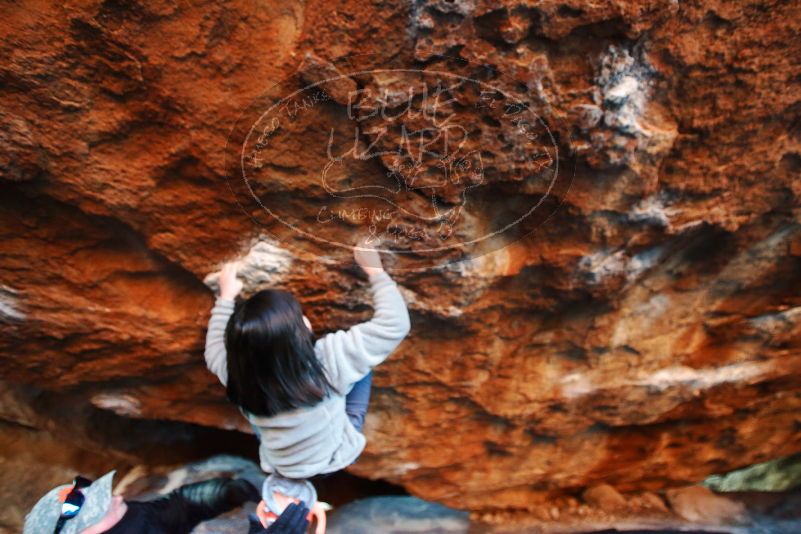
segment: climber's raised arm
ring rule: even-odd
[[[227,382],[227,358],[225,344],[225,332],[228,321],[234,310],[234,300],[242,288],[242,282],[236,278],[238,263],[226,263],[221,270],[219,281],[220,292],[211,311],[211,315],[206,336],[205,354],[205,360],[208,368],[219,378],[224,386]]]
[[[407,307],[395,281],[384,271],[378,252],[374,250],[366,250],[357,246],[354,252],[355,259],[368,276],[375,314],[370,320],[356,325],[347,330],[338,330],[319,339],[315,346],[333,386],[342,392],[366,375],[371,368],[379,364],[393,352],[410,331],[410,319]]]

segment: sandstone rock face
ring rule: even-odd
[[[704,523],[719,524],[729,522],[745,522],[747,517],[745,506],[740,503],[715,494],[706,488],[699,486],[668,490],[667,496],[672,508],[679,516],[688,521],[696,523]]]
[[[582,497],[585,502],[602,510],[612,512],[622,509],[626,506],[626,499],[612,487],[607,484],[601,484],[601,485],[590,487],[583,493]]]
[[[297,293],[318,333],[343,328],[370,317],[364,278],[349,265],[351,239],[370,231],[382,234],[387,266],[404,290],[412,315],[413,333],[378,371],[367,426],[369,447],[352,472],[401,484],[414,494],[461,509],[526,508],[558,494],[579,494],[582,488],[607,482],[619,491],[654,490],[699,482],[709,475],[801,450],[801,235],[799,223],[801,152],[801,9],[798,4],[613,0],[524,2],[469,0],[250,2],[104,2],[18,4],[4,6],[0,97],[1,367],[4,380],[77,396],[128,417],[175,420],[248,431],[201,360],[204,329],[218,265],[231,257],[246,258],[248,291],[275,284]],[[450,147],[445,130],[459,149],[449,158],[397,149],[424,140]],[[285,120],[273,123],[265,110],[282,101]],[[528,212],[532,216],[489,239],[482,239]],[[304,99],[285,100],[291,88],[307,90]],[[436,105],[437,83],[452,81]]]

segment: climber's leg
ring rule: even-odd
[[[351,422],[356,429],[361,433],[368,406],[371,392],[372,370],[367,375],[357,382],[356,382],[351,390],[346,396],[346,412]]]

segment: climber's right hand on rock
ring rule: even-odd
[[[220,273],[219,281],[220,293],[220,298],[230,300],[234,300],[243,287],[243,283],[237,278],[237,273],[239,265],[238,262],[229,262],[224,265]]]
[[[368,276],[374,273],[381,272],[383,271],[383,267],[379,253],[375,249],[379,245],[374,239],[371,245],[366,244],[366,239],[361,239],[356,245],[354,249],[354,258],[356,262],[365,272]]]

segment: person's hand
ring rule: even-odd
[[[309,513],[309,508],[302,504],[292,503],[287,507],[274,523],[267,528],[264,532],[266,534],[304,534],[307,530],[309,525],[309,521],[307,517]]]
[[[365,272],[369,276],[375,273],[382,272],[383,268],[380,256],[375,248],[378,244],[367,245],[364,238],[356,244],[354,251],[354,258],[356,262]]]
[[[237,278],[238,262],[232,262],[224,264],[219,276],[220,298],[230,300],[234,300],[243,287],[243,283]]]

